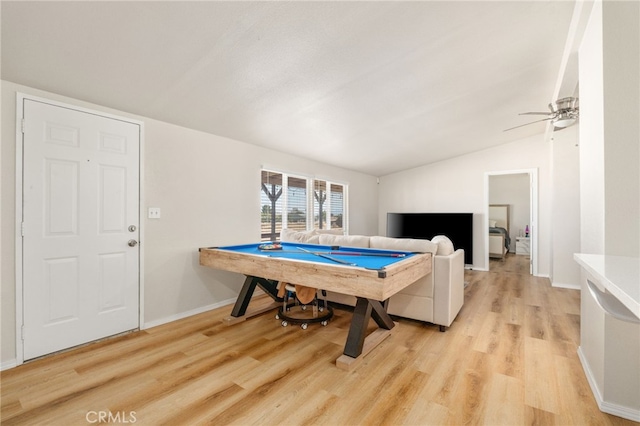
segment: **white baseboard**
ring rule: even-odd
[[[219,302],[201,307],[188,311],[166,317],[156,320],[144,323],[141,329],[146,329],[151,328],[182,319],[205,312],[225,306],[235,303],[236,298],[232,298]]]
[[[582,366],[591,389],[595,399],[599,407],[603,400],[598,387],[595,379],[592,373],[587,360],[582,350],[582,346],[579,346],[577,353]]]
[[[235,303],[237,297],[226,300],[184,312],[160,319],[144,323],[141,329],[146,329],[154,327],[202,313],[205,312],[222,307]],[[256,287],[252,297],[257,297],[266,294],[260,287]]]
[[[581,288],[579,284],[571,284],[565,283],[553,282],[552,285],[552,287],[569,289],[578,290],[582,289]]]
[[[16,359],[14,359],[12,360],[6,361],[1,363],[0,366],[0,371],[2,371],[16,367],[18,365]]]
[[[589,366],[588,362],[582,351],[582,347],[579,347],[577,352],[592,392],[600,410],[603,412],[627,419],[638,422],[640,422],[640,410],[631,409],[631,408],[615,404],[604,400]]]
[[[614,415],[619,417],[637,422],[640,422],[640,410],[636,410],[626,407],[618,405],[613,404],[606,401],[602,401],[599,405],[600,408],[603,412]]]

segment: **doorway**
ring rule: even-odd
[[[18,95],[17,177],[16,214],[22,234],[16,239],[17,266],[16,295],[17,357],[20,362],[138,328],[140,323],[140,163],[141,123],[43,99]]]
[[[524,170],[516,170],[485,173],[485,229],[489,230],[492,223],[490,215],[490,205],[497,204],[508,206],[510,227],[508,231],[510,242],[508,256],[522,256],[521,260],[528,256],[529,274],[537,275],[538,268],[537,249],[538,245],[537,216],[538,193],[537,184],[537,169],[526,169]],[[487,233],[486,240],[486,261],[487,269],[490,269],[490,237]]]

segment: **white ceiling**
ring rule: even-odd
[[[378,176],[457,156],[545,132],[544,122],[503,133],[507,129],[539,118],[517,116],[523,111],[545,111],[555,95],[568,96],[574,93],[556,93],[574,5],[574,1],[534,1],[318,2],[137,2],[2,2],[2,79],[125,111]]]

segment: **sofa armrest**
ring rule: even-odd
[[[447,327],[450,326],[460,310],[464,301],[464,250],[458,249],[453,254],[445,256],[437,254],[434,258],[434,266],[433,270],[434,278],[434,291],[433,302],[434,318],[433,323]]]

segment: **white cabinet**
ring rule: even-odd
[[[640,322],[640,287],[638,280],[640,276],[640,259],[586,254],[575,254],[574,258],[583,268],[581,307],[581,334],[578,354],[592,391],[601,411],[635,421],[640,421]],[[603,304],[602,297],[616,299]]]
[[[530,237],[516,237],[516,254],[521,255],[530,255]]]

